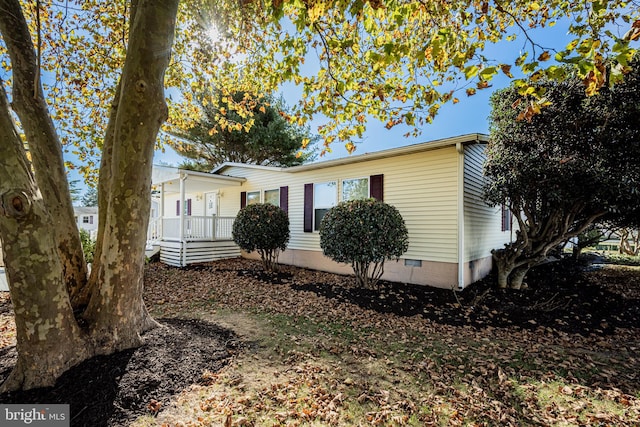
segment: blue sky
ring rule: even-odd
[[[510,80],[501,74],[494,77],[491,88],[477,91],[476,95],[469,97],[461,90],[455,94],[461,101],[457,104],[449,103],[443,106],[433,123],[423,126],[421,136],[406,138],[402,136],[412,129],[407,126],[399,125],[389,130],[385,128],[384,124],[372,119],[367,124],[367,129],[363,138],[356,144],[357,148],[354,154],[360,154],[449,137],[470,133],[488,133],[490,108],[489,99],[494,90],[509,86]],[[530,32],[535,41],[546,48],[562,49],[574,38],[567,34],[568,23],[564,23]],[[523,46],[523,38],[519,37],[513,42],[504,41],[488,47],[484,53],[487,57],[502,63],[513,64]],[[170,148],[166,147],[164,153],[156,152],[154,163],[177,165],[184,160]],[[338,142],[331,145],[331,151],[315,161],[327,160],[349,156],[343,144]],[[300,90],[291,85],[286,85],[282,93],[288,105],[293,106],[298,100]],[[311,131],[316,132],[317,126],[324,122],[319,116],[310,123]],[[313,61],[306,61],[306,66],[313,66]],[[541,53],[543,49],[538,49],[537,54]]]

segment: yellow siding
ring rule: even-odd
[[[244,191],[267,190],[289,186],[289,212],[291,235],[289,248],[307,250],[320,251],[318,232],[310,233],[303,232],[304,184],[339,181],[338,194],[340,194],[340,179],[367,177],[378,174],[384,174],[384,201],[396,207],[402,215],[408,228],[410,241],[409,249],[403,258],[456,263],[457,259],[457,221],[458,155],[454,146],[389,158],[294,172],[232,166],[224,169],[223,174],[248,179],[241,187],[223,188],[220,200],[220,216],[234,216],[240,208],[240,193]]]
[[[464,202],[465,246],[464,261],[469,261],[491,256],[491,250],[503,247],[504,242],[509,242],[510,232],[501,232],[501,206],[491,207],[484,202],[483,195],[484,176],[483,169],[485,158],[484,145],[473,145],[465,148],[465,171]]]

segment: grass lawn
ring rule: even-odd
[[[259,264],[246,261],[232,261],[180,272],[157,266],[149,271],[149,279],[186,274],[193,287],[183,290],[201,297],[184,298],[179,288],[168,299],[166,291],[149,289],[149,302],[156,317],[193,316],[224,326],[236,332],[246,347],[221,371],[206,374],[203,383],[187,388],[156,415],[138,418],[135,426],[190,425],[318,425],[442,425],[638,425],[640,418],[640,337],[637,320],[640,289],[640,270],[611,267],[581,275],[556,267],[540,272],[524,293],[494,290],[480,285],[457,296],[447,290],[413,289],[404,293],[388,284],[379,292],[365,292],[353,289],[352,278],[286,267],[275,279],[259,274]],[[413,302],[416,310],[407,310],[408,301]],[[585,322],[586,317],[601,317]]]

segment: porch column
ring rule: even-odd
[[[165,189],[165,185],[163,182],[160,187],[160,203],[159,210],[158,214],[160,218],[164,218],[165,214],[165,205],[164,207],[165,199],[165,192],[164,194]]]
[[[160,186],[160,196],[158,216],[157,220],[159,225],[159,235],[161,241],[164,236],[164,228],[165,206],[165,183],[163,182]]]
[[[180,186],[179,221],[179,239],[181,243],[181,266],[186,266],[186,244],[184,240],[184,228],[185,220],[184,216],[185,208],[185,183],[187,176],[181,172],[180,175],[180,181],[179,186]]]

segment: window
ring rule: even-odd
[[[509,209],[506,205],[503,204],[501,209],[502,211],[501,230],[504,231],[510,231],[511,229],[511,224],[512,220],[511,217],[511,213]]]
[[[354,179],[346,179],[342,181],[342,201],[356,200],[369,198],[370,194],[369,189],[369,178],[356,178]]]
[[[272,190],[266,190],[264,193],[264,201],[265,203],[269,203],[275,206],[280,206],[280,191],[279,189],[276,189]]]
[[[90,218],[92,217],[88,216],[83,216],[83,223],[86,224],[90,224]]]
[[[314,230],[319,230],[321,221],[322,219],[329,209],[336,205],[337,191],[336,182],[328,182],[326,183],[314,184],[313,196],[314,216]]]
[[[251,192],[247,192],[246,200],[246,204],[248,205],[260,203],[260,191],[253,191]]]
[[[184,209],[184,215],[187,216],[191,216],[192,212],[192,199],[187,199],[185,200]],[[179,217],[180,215],[180,200],[176,200],[176,216]]]

